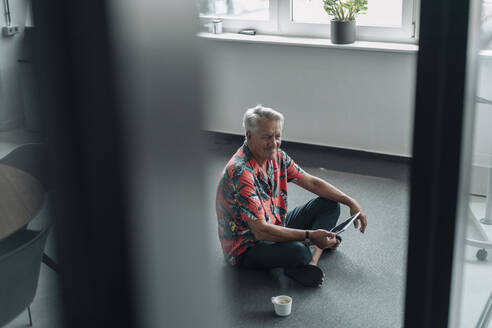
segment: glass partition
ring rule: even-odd
[[[492,0],[483,0],[477,6],[472,12],[470,23],[470,30],[480,30],[479,35],[475,38],[477,51],[470,53],[471,58],[468,63],[469,77],[467,83],[470,90],[469,94],[470,104],[465,110],[470,117],[471,123],[464,135],[469,135],[471,147],[464,149],[462,162],[459,212],[457,218],[457,227],[455,239],[455,245],[456,249],[454,261],[453,282],[449,327],[472,327],[483,328],[490,327],[490,320],[492,313],[492,246],[492,129],[492,66]],[[473,50],[473,43],[469,48]],[[472,43],[474,38],[470,37]]]

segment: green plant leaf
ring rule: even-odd
[[[328,15],[332,16],[334,20],[343,21],[354,20],[356,15],[360,14],[364,14],[368,9],[368,0],[323,0],[323,8]]]

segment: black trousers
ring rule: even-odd
[[[306,265],[312,260],[312,254],[308,247],[302,241],[279,242],[257,241],[256,245],[250,248],[239,257],[239,267],[258,269],[268,269],[280,267],[293,267]],[[336,225],[340,214],[340,205],[336,202],[318,197],[288,212],[286,216],[286,227],[298,229],[311,230],[321,229],[330,230]]]

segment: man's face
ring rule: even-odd
[[[258,121],[257,130],[253,133],[247,130],[246,134],[248,147],[257,161],[261,163],[262,162],[275,159],[275,156],[281,143],[282,127],[281,121],[277,120],[270,120],[262,118]]]

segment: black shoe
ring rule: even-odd
[[[284,273],[288,276],[301,284],[306,287],[318,287],[322,282],[324,275],[323,271],[319,267],[309,264],[304,266],[299,267],[285,268]]]

